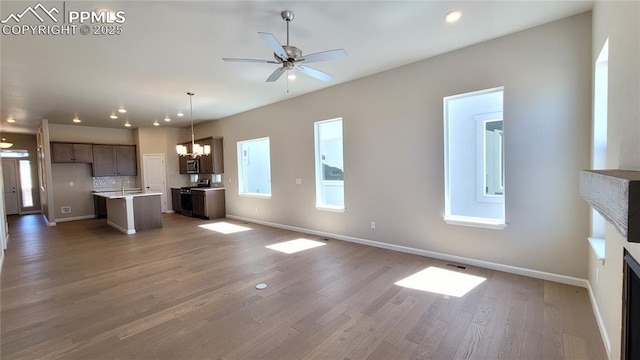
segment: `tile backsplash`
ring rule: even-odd
[[[133,188],[137,187],[136,182],[136,176],[114,176],[112,177],[93,177],[93,191],[114,190],[121,189],[124,181],[125,188]]]

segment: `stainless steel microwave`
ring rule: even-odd
[[[187,161],[187,173],[199,173],[200,171],[200,160],[198,159],[190,159],[188,160]]]

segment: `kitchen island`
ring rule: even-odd
[[[162,227],[161,197],[161,193],[157,192],[125,192],[116,191],[112,192],[95,192],[94,195],[105,198],[106,202],[107,224],[126,234],[134,234],[139,231],[148,230]]]

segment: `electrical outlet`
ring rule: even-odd
[[[296,178],[296,179],[295,181],[297,185],[303,184],[302,183],[302,179],[300,178]]]
[[[373,230],[377,229],[376,228],[376,222],[374,221],[373,220],[370,224],[370,228]]]
[[[70,214],[71,212],[71,207],[69,206],[65,206],[61,207],[61,213],[64,214]]]
[[[69,182],[69,186],[72,187],[74,186],[74,183],[73,182]]]

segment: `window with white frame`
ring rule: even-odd
[[[503,87],[451,96],[444,98],[445,164],[445,221],[451,224],[501,229],[505,227],[505,156],[503,120]]]
[[[238,182],[239,194],[244,195],[263,197],[271,197],[271,191],[270,153],[270,142],[269,137],[268,137],[237,142],[238,176]]]
[[[339,211],[344,210],[344,178],[342,118],[320,121],[314,123],[315,145],[316,190],[316,207],[320,209],[333,210]]]

